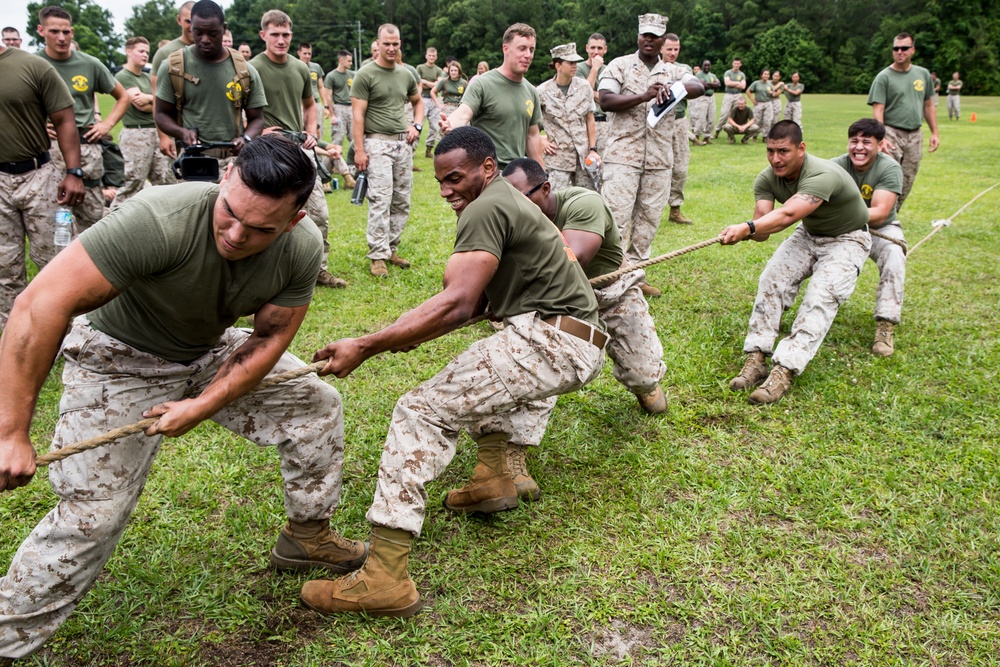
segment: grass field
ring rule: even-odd
[[[43,665],[993,665],[1000,664],[1000,275],[999,187],[971,207],[909,259],[904,314],[892,358],[871,356],[876,268],[870,261],[818,354],[782,402],[758,408],[726,386],[743,362],[741,348],[759,273],[785,233],[763,244],[714,246],[649,269],[649,280],[665,293],[650,304],[666,353],[669,414],[647,417],[606,369],[596,382],[558,402],[542,446],[528,463],[544,494],[541,502],[485,520],[451,516],[436,499],[471,475],[476,453],[465,436],[447,473],[431,486],[427,520],[409,566],[426,608],[411,620],[318,617],[299,605],[298,590],[309,575],[275,574],[266,558],[284,518],[276,456],[209,424],[166,444],[118,550],[96,585],[62,629],[28,664]],[[304,358],[332,339],[375,330],[437,291],[453,238],[455,217],[440,198],[421,144],[412,213],[400,250],[415,266],[380,282],[368,276],[364,241],[365,209],[349,205],[349,192],[331,194],[331,270],[351,281],[348,290],[320,290],[292,350]],[[489,330],[481,324],[425,344],[412,353],[373,358],[346,380],[331,380],[344,396],[347,445],[343,499],[333,525],[348,537],[364,539],[383,438],[395,400]],[[1000,175],[1000,98],[966,98],[961,123],[941,122],[941,149],[927,155],[901,217],[911,246]],[[767,164],[762,145],[720,145],[694,148],[684,210],[697,224],[683,227],[664,222],[654,246],[655,255],[713,237],[724,225],[747,219],[752,210],[752,179]],[[848,123],[870,113],[861,96],[805,96],[803,104],[807,150],[827,158],[844,152]],[[19,543],[56,500],[42,474],[29,487],[0,496],[0,568],[5,568]],[[44,389],[32,434],[40,450],[48,449],[61,387],[55,372]]]

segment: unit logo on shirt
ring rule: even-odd
[[[526,110],[528,115],[530,116],[533,114],[534,108],[534,104],[533,100],[529,99],[525,100]]]
[[[922,79],[918,79],[914,81],[914,89],[919,92],[920,92],[924,91],[925,85],[924,86],[924,81]]]
[[[73,87],[75,91],[82,92],[87,92],[89,88],[89,81],[86,76],[81,75],[77,75],[72,77]]]
[[[873,188],[868,184],[863,184],[860,189],[862,197],[866,201],[871,201],[873,194]]]
[[[226,95],[230,101],[235,102],[239,99],[243,91],[242,87],[237,81],[230,81],[225,88],[227,88]]]

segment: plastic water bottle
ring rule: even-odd
[[[59,207],[55,213],[55,228],[53,241],[58,250],[57,251],[68,246],[72,240],[73,220],[73,213],[69,208],[63,207]]]
[[[602,173],[602,162],[598,156],[593,158],[588,156],[585,161],[585,169],[592,179],[597,190],[600,190]]]
[[[364,201],[367,193],[367,172],[360,172],[357,177],[351,199],[351,203],[358,206],[364,205]]]

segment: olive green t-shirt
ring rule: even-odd
[[[801,83],[797,84],[791,83],[785,83],[784,92],[786,98],[789,103],[799,102],[805,85]]]
[[[388,69],[376,63],[372,63],[357,71],[352,84],[350,94],[352,98],[367,100],[368,104],[366,112],[364,129],[365,133],[386,134],[395,134],[405,132],[407,128],[405,105],[409,103],[409,98],[418,93],[417,81],[405,67],[398,66]]]
[[[444,75],[443,69],[437,65],[429,66],[425,64],[416,66],[416,70],[420,79],[436,82]],[[422,96],[429,98],[431,87],[426,87],[421,82],[420,86]]]
[[[953,79],[948,81],[948,86],[957,86],[957,89],[953,89],[949,88],[947,91],[947,95],[958,95],[960,94],[963,83],[960,79],[958,80]]]
[[[903,176],[901,166],[890,155],[879,152],[875,161],[866,171],[858,171],[854,166],[848,154],[843,154],[830,161],[844,169],[852,178],[856,184],[866,205],[870,208],[874,192],[878,190],[885,190],[900,195],[902,190]],[[893,207],[882,224],[886,224],[897,220],[895,207]]]
[[[107,67],[94,57],[79,51],[73,51],[68,59],[62,60],[51,59],[43,49],[36,54],[51,63],[63,80],[73,97],[76,122],[78,128],[90,127],[95,121],[94,92],[110,94],[114,89],[117,82]]]
[[[190,81],[184,81],[184,103],[181,112],[182,127],[197,129],[201,140],[220,142],[231,141],[244,133],[242,114],[238,113],[235,103],[241,94],[246,98],[244,108],[253,109],[267,106],[268,102],[259,73],[252,65],[248,64],[250,79],[250,92],[236,91],[239,86],[235,81],[236,71],[231,57],[217,63],[209,63],[197,57],[191,47],[184,49],[184,71],[200,80],[197,85]],[[165,61],[159,68],[156,87],[156,98],[175,104],[175,93],[172,80],[168,73],[169,63]]]
[[[179,37],[172,40],[156,51],[151,60],[150,64],[152,73],[158,73],[161,65],[167,58],[173,52],[189,46]]]
[[[121,83],[126,90],[135,87],[145,94],[153,94],[151,76],[143,71],[138,76],[124,67],[115,74],[116,80]],[[152,112],[143,112],[130,103],[122,119],[122,123],[129,127],[155,128]]]
[[[342,73],[335,69],[326,74],[324,81],[325,86],[332,91],[333,104],[340,104],[351,105],[350,93],[356,71],[348,70]]]
[[[715,88],[711,88],[706,84],[716,83],[719,81],[718,77],[714,74],[710,72],[706,73],[702,71],[695,76],[705,85],[705,91],[704,96],[709,97],[714,95]]]
[[[724,72],[723,83],[727,77],[732,81],[746,81],[746,74],[742,71],[731,70]],[[725,93],[742,93],[743,91],[735,87],[725,86]]]
[[[88,315],[94,327],[136,348],[174,362],[189,363],[211,349],[226,328],[238,318],[255,312],[266,303],[292,308],[310,303],[323,249],[320,232],[308,217],[303,219],[290,232],[280,234],[271,245],[256,255],[237,261],[225,260],[218,252],[213,231],[213,212],[220,186],[206,183],[186,183],[145,189],[80,235],[81,243],[104,277],[122,294]]]
[[[752,109],[749,107],[745,107],[741,110],[738,106],[734,106],[728,116],[737,124],[742,126],[754,117]]]
[[[314,62],[310,62],[308,65],[310,76],[312,91],[315,102],[322,104],[322,100],[319,90],[319,84],[324,78],[324,72],[321,66]]]
[[[764,169],[756,178],[754,185],[755,201],[787,202],[794,194],[806,194],[821,198],[823,202],[814,212],[803,219],[802,223],[810,234],[827,237],[837,236],[865,228],[869,219],[867,207],[856,184],[844,169],[830,161],[806,154],[798,176],[794,181],[777,177],[770,167]]]
[[[439,80],[434,88],[435,92],[439,95],[444,103],[453,105],[457,105],[461,103],[464,93],[468,84],[467,80],[463,78],[457,81],[447,78]]]
[[[593,290],[578,262],[571,257],[556,228],[540,209],[501,177],[497,177],[462,213],[458,220],[454,252],[486,251],[498,258],[500,264],[485,290],[492,311],[501,319],[536,310],[542,318],[558,315],[569,315],[598,326],[597,305]]]
[[[761,80],[757,80],[750,84],[747,92],[752,93],[757,103],[768,102],[772,100],[771,92],[773,91],[773,85],[769,82],[765,82]]]
[[[516,158],[525,157],[528,132],[530,126],[541,123],[541,106],[536,88],[525,79],[515,83],[504,76],[498,68],[479,76],[468,86],[461,102],[473,110],[471,125],[484,131],[494,142],[501,169]]]
[[[932,98],[934,92],[929,70],[912,64],[908,72],[900,72],[888,67],[879,72],[872,83],[867,101],[868,105],[885,104],[883,124],[905,131],[914,131],[922,126],[924,101]]]
[[[302,100],[312,98],[312,84],[308,66],[300,60],[289,55],[284,63],[275,63],[263,52],[251,59],[250,64],[257,69],[267,101],[264,111],[265,127],[279,126],[284,129],[297,132],[303,131],[303,121]]]
[[[594,191],[579,187],[570,187],[554,193],[556,203],[555,226],[561,230],[577,230],[593,233],[602,237],[602,243],[597,253],[585,268],[585,273],[588,279],[612,273],[620,268],[624,257],[619,232],[611,212],[602,196]]]
[[[36,157],[48,150],[51,144],[46,128],[48,114],[72,107],[74,102],[63,80],[48,62],[21,49],[7,48],[0,55],[0,90],[4,100],[0,107],[0,125],[3,129],[3,138],[0,142],[0,162],[17,162]]]

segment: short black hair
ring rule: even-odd
[[[344,57],[348,57],[353,55],[351,52],[344,49],[342,49],[338,51],[338,58]]]
[[[254,193],[276,199],[280,199],[290,194],[295,196],[296,207],[301,208],[307,201],[314,188],[316,176],[316,171],[313,162],[298,144],[276,133],[261,136],[246,144],[240,152],[235,163],[243,183]],[[211,0],[200,0],[199,4],[205,2]]]
[[[533,188],[548,180],[548,175],[542,167],[536,160],[529,158],[517,158],[508,163],[501,175],[505,177],[519,171],[524,174],[529,186]]]
[[[885,137],[885,126],[879,121],[870,117],[866,117],[852,123],[848,130],[848,139],[858,135],[873,138],[879,142]]]
[[[788,139],[795,145],[802,143],[803,139],[801,128],[798,124],[790,120],[782,120],[772,126],[767,135],[767,140],[776,140]]]
[[[297,50],[301,50],[305,48],[307,48],[312,49],[312,45],[307,42],[303,42],[298,45]]]
[[[495,145],[488,135],[480,129],[470,126],[463,126],[453,130],[438,142],[434,152],[435,156],[442,155],[458,149],[465,150],[469,159],[476,164],[482,164],[488,157],[497,162]]]
[[[192,19],[196,16],[206,19],[210,19],[217,18],[223,26],[226,22],[223,10],[221,6],[212,0],[199,0],[195,2],[191,9],[190,15]]]
[[[72,15],[62,7],[54,6],[50,5],[42,8],[38,14],[40,23],[44,24],[49,17],[67,20],[73,23]]]

